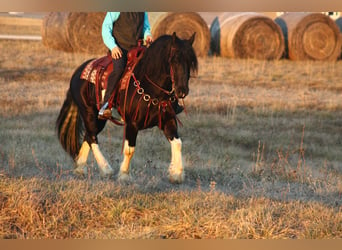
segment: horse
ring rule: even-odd
[[[170,183],[180,183],[184,181],[184,169],[182,159],[182,142],[178,133],[178,125],[179,121],[175,113],[177,102],[184,99],[189,94],[189,80],[193,73],[198,73],[198,63],[193,44],[196,32],[188,39],[180,39],[175,32],[171,35],[164,35],[159,37],[146,49],[130,74],[127,87],[117,91],[116,96],[117,104],[113,103],[113,108],[117,109],[124,121],[124,132],[122,150],[123,158],[117,176],[118,181],[127,181],[132,180],[129,173],[130,167],[130,162],[135,152],[136,140],[139,131],[157,126],[161,129],[171,146],[171,160],[168,170]],[[81,74],[90,59],[78,67],[73,74],[70,81],[70,85],[56,121],[57,136],[63,148],[72,158],[74,162],[74,174],[84,176],[88,174],[87,159],[91,149],[97,163],[101,177],[110,178],[114,176],[114,170],[103,155],[99,147],[97,135],[103,130],[107,121],[98,118],[98,106],[96,102],[96,93],[94,85],[88,81],[80,78]]]

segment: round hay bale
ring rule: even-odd
[[[167,14],[169,12],[148,12],[149,22],[151,27],[151,31],[152,31],[154,27],[158,20]]]
[[[162,35],[168,34],[170,35],[174,32],[182,39],[189,39],[194,32],[196,32],[195,40],[193,46],[197,56],[202,57],[208,55],[210,44],[210,34],[208,26],[201,16],[197,13],[193,12],[169,12],[158,16],[151,24],[152,34],[155,40]]]
[[[44,16],[42,24],[41,32],[42,38],[42,42],[46,47],[58,50],[69,52],[74,51],[69,41],[67,24],[67,20],[70,13],[68,12],[51,12],[45,16]]]
[[[232,58],[242,58],[265,59],[271,60],[276,59],[280,59],[283,54],[284,48],[284,39],[280,27],[270,18],[260,13],[248,12],[234,12],[236,13],[227,12],[214,19],[210,29],[211,35],[211,49],[214,54]]]
[[[108,50],[104,44],[102,38],[101,32],[102,26],[103,21],[106,14],[105,12],[86,13],[80,12],[72,12],[68,17],[67,23],[68,31],[69,41],[72,47],[75,52],[82,52],[94,54],[105,54]]]
[[[290,13],[286,13],[275,19],[275,22],[279,24],[284,35],[285,41],[285,53],[288,58],[292,60],[311,60],[332,61],[337,60],[341,52],[341,41],[339,29],[334,21],[329,17],[321,13],[309,13],[294,12]]]

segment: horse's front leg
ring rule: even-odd
[[[125,138],[123,152],[123,161],[121,162],[120,169],[118,176],[118,180],[122,182],[126,182],[131,180],[130,175],[129,173],[130,169],[130,163],[135,151],[136,139],[138,131],[137,129],[130,125],[126,125],[125,132],[126,137]]]
[[[168,140],[169,140],[171,147],[171,162],[169,168],[169,179],[171,183],[182,183],[184,180],[184,173],[182,155],[182,142],[178,135],[177,128],[177,124],[175,119],[174,119],[167,122],[164,127],[164,133]]]

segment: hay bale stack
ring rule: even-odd
[[[52,12],[43,18],[42,33],[42,40],[44,45],[51,48],[64,51],[97,54],[104,54],[108,51],[103,42],[101,34],[102,23],[105,16],[105,12],[86,13],[78,12]]]
[[[333,61],[337,60],[341,52],[341,40],[338,27],[334,21],[329,17],[320,13],[308,13],[295,12],[291,13],[286,13],[275,19],[275,22],[279,24],[284,35],[285,41],[285,53],[288,58],[292,60],[310,60]]]
[[[74,51],[69,41],[68,33],[68,29],[66,20],[67,20],[70,13],[66,12],[51,12],[43,18],[41,33],[42,35],[42,43],[47,47],[58,50],[69,52]]]
[[[236,12],[226,12],[214,19],[210,29],[211,37],[211,51],[215,54],[231,58],[242,58],[265,59],[272,60],[281,58],[284,50],[284,39],[280,27],[270,18],[260,13],[248,12],[244,12],[240,13]]]
[[[172,13],[174,12],[169,12],[158,16],[155,21],[151,23],[152,34],[155,39],[162,35],[167,34],[171,35],[173,32],[176,32],[177,36],[183,39],[189,39],[193,33],[196,32],[195,42],[194,42],[193,46],[197,56],[202,57],[208,55],[210,43],[210,34],[209,29],[206,23],[203,19],[198,13],[192,12],[180,12]]]

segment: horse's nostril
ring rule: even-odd
[[[185,92],[188,92],[184,89],[181,89],[177,91],[177,95],[179,98],[183,98],[186,97],[187,93]]]
[[[184,98],[185,95],[183,91],[178,91],[177,96],[180,98]]]

